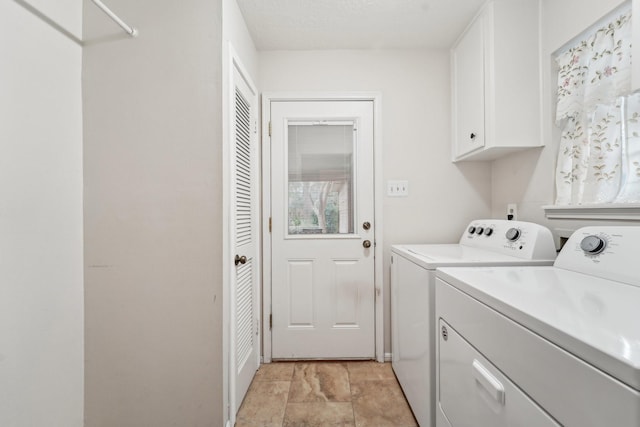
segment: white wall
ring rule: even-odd
[[[139,28],[140,36],[132,40],[89,1],[85,0],[84,30],[87,43],[83,56],[84,138],[85,142],[86,384],[86,427],[195,426],[224,426],[225,415],[223,399],[222,254],[222,10],[221,1],[197,0],[109,0],[108,5],[130,24]]]
[[[452,164],[450,160],[450,76],[448,51],[410,50],[352,50],[348,51],[266,51],[259,54],[259,73],[260,90],[264,92],[291,91],[377,91],[382,93],[383,180],[409,180],[409,196],[405,198],[391,198],[384,195],[384,235],[385,245],[383,249],[385,278],[385,352],[390,352],[389,275],[390,246],[397,243],[452,242],[458,240],[465,225],[473,218],[487,217],[490,212],[490,163],[476,163]]]
[[[257,85],[258,69],[258,56],[256,48],[237,3],[236,0],[223,0],[222,6],[223,8],[223,43],[231,43],[242,63],[254,81]]]
[[[541,59],[543,79],[543,121],[542,125],[545,147],[516,154],[494,161],[492,171],[492,211],[494,216],[505,216],[507,203],[518,203],[519,219],[542,223],[552,228],[560,226],[558,222],[546,220],[541,206],[555,203],[555,169],[559,138],[558,131],[555,127],[555,74],[552,53],[623,2],[619,0],[542,0],[542,40]]]
[[[33,426],[78,427],[83,425],[83,251],[82,186],[82,154],[81,47],[45,20],[52,20],[63,30],[79,39],[81,24],[81,2],[77,0],[51,0],[30,2],[35,9],[35,14],[15,1],[0,1],[0,184],[0,357],[0,425],[4,427],[29,427]]]

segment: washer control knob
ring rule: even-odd
[[[478,235],[482,235],[484,231],[484,228],[482,227],[477,227],[476,232]]]
[[[484,232],[485,236],[489,236],[493,234],[493,229],[491,228],[486,228]]]
[[[587,254],[594,255],[602,253],[606,247],[607,242],[599,236],[591,235],[586,237],[581,241],[580,246],[583,251]]]
[[[475,233],[476,229],[476,227],[474,226],[470,226],[468,229],[468,233],[471,234]]]
[[[517,241],[520,237],[521,236],[521,232],[519,229],[515,228],[511,228],[505,233],[505,237],[510,241],[513,242]]]

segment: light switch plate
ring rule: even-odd
[[[404,197],[408,196],[409,189],[408,185],[408,181],[404,180],[389,180],[387,183],[387,195],[391,197]]]

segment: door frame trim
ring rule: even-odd
[[[375,357],[378,362],[384,362],[384,308],[383,235],[383,203],[384,189],[382,167],[382,133],[381,108],[382,94],[377,92],[265,92],[262,95],[262,143],[261,147],[262,159],[262,262],[263,284],[261,293],[263,298],[262,313],[263,363],[270,363],[272,359],[272,336],[270,326],[272,284],[271,279],[271,234],[268,226],[271,215],[271,139],[269,135],[269,124],[271,120],[270,102],[285,101],[373,101],[374,141],[374,227],[375,235],[374,270],[375,304]]]
[[[235,70],[245,82],[253,94],[253,104],[256,109],[255,117],[257,122],[260,112],[259,93],[248,70],[242,62],[231,42],[224,44],[222,86],[223,90],[222,147],[222,184],[223,202],[222,206],[223,226],[222,232],[223,242],[222,258],[223,262],[222,274],[223,278],[222,295],[223,363],[223,399],[225,424],[233,425],[236,420],[236,381],[235,324],[236,318],[232,303],[235,296],[235,281],[231,266],[233,254],[235,253],[235,240],[233,230],[233,220],[234,214],[232,198],[234,194],[232,170],[231,166],[235,160],[232,145],[236,142],[231,140],[235,123],[231,110],[234,106],[236,82],[235,77]],[[256,259],[260,261],[262,247],[260,226],[261,214],[254,221],[256,227]],[[262,154],[260,150],[260,134],[254,137],[259,152],[256,161],[256,167],[260,167]],[[258,293],[260,293],[261,262],[257,262]],[[261,174],[259,170],[257,174],[256,191],[261,192]],[[262,305],[258,302],[257,309],[262,310]],[[261,334],[262,328],[258,327],[257,333]],[[257,313],[259,319],[263,313]],[[258,344],[262,338],[258,335]]]

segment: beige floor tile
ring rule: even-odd
[[[346,365],[342,363],[317,363],[296,363],[293,375],[289,396],[289,402],[351,402],[351,397],[349,382],[349,375]]]
[[[288,362],[262,365],[257,373],[238,414],[236,427],[330,427],[416,427],[417,424],[392,371],[391,364],[382,364],[374,362]]]
[[[273,362],[275,363],[261,364],[254,378],[254,381],[289,381],[292,379],[295,363],[291,362]]]
[[[313,402],[311,403],[289,403],[287,406],[283,427],[355,427],[352,405],[348,402]]]
[[[234,427],[282,427],[282,423],[270,423],[254,421],[242,420],[237,420],[235,424],[234,423]]]
[[[414,418],[409,406],[405,399],[400,387],[395,379],[388,379],[386,380],[364,380],[351,383],[353,409],[356,423],[356,427],[417,427],[417,423]]]
[[[290,386],[290,382],[286,381],[253,381],[241,406],[238,412],[237,418],[236,427],[281,427],[284,419],[285,409]]]
[[[356,381],[369,380],[396,379],[392,369],[391,363],[380,363],[373,361],[366,361],[364,362],[350,362],[347,364],[349,372],[350,380],[352,383]]]

